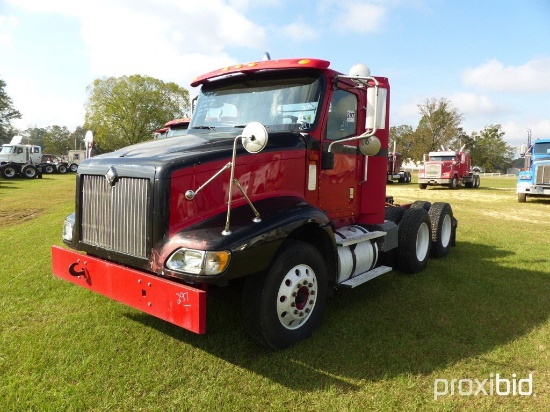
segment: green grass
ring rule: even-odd
[[[550,399],[550,200],[529,199],[525,204],[517,203],[514,178],[482,178],[480,188],[451,190],[437,187],[421,191],[416,184],[394,184],[387,187],[397,204],[419,199],[450,202],[459,222],[456,246],[446,258],[430,261],[427,270],[414,276],[391,272],[355,289],[339,291],[329,302],[321,326],[311,338],[287,350],[275,352],[259,347],[248,339],[240,322],[238,293],[230,293],[208,301],[208,335],[198,336],[51,276],[50,245],[59,243],[63,218],[73,210],[74,175],[51,175],[35,180],[0,180],[0,244],[2,253],[0,275],[0,410],[80,411],[269,410],[349,411],[424,410],[547,411]],[[488,379],[496,373],[505,378],[533,376],[534,396],[443,396],[434,401],[434,379]]]

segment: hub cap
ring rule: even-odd
[[[287,329],[293,330],[298,328],[308,320],[314,308],[317,296],[317,283],[315,274],[312,268],[305,264],[301,264],[290,269],[281,282],[277,296],[277,311],[278,317],[282,325]]]

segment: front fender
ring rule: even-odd
[[[158,253],[154,253],[151,259],[151,266],[154,271],[169,276],[174,276],[187,281],[213,283],[224,283],[228,280],[244,276],[267,269],[272,259],[282,242],[292,233],[303,226],[312,224],[321,227],[326,227],[330,225],[330,220],[325,213],[309,204],[302,199],[291,197],[280,197],[261,200],[253,203],[261,215],[261,222],[253,223],[254,214],[247,204],[232,209],[230,223],[231,234],[225,236],[220,233],[224,230],[226,219],[226,212],[184,229],[173,236],[157,248]],[[230,250],[231,258],[228,268],[218,276],[201,276],[176,273],[167,270],[164,263],[173,252],[181,247],[191,249],[212,251],[221,250]]]

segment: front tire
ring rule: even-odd
[[[17,171],[15,167],[11,166],[5,166],[2,170],[2,176],[6,179],[12,179],[16,177],[17,173]]]
[[[527,197],[526,193],[518,193],[518,202],[521,203],[525,203],[527,199]]]
[[[327,274],[324,260],[320,252],[310,244],[299,241],[287,241],[266,272],[249,277],[245,281],[242,297],[242,310],[245,327],[253,338],[263,344],[275,349],[282,349],[292,345],[309,336],[319,323],[324,310],[328,287]]]
[[[458,178],[455,176],[454,175],[450,184],[449,183],[449,188],[452,189],[456,189],[458,187],[459,181],[458,183]]]

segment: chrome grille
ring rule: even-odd
[[[441,175],[441,165],[439,164],[429,164],[425,166],[425,177],[428,178],[439,178]]]
[[[540,165],[536,167],[536,171],[535,184],[544,185],[550,185],[550,164],[546,164],[544,165]]]
[[[149,180],[143,179],[121,177],[112,188],[104,176],[83,175],[82,179],[81,232],[81,241],[87,244],[125,254],[143,258],[147,258],[147,235],[149,231],[148,216]]]

